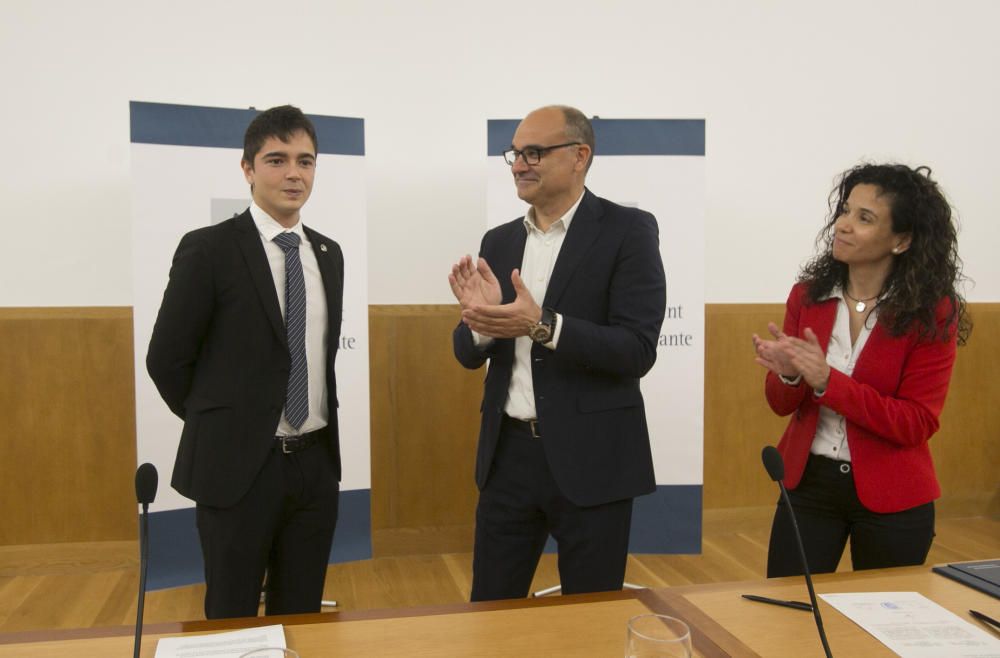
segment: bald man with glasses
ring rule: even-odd
[[[479,488],[471,597],[473,601],[526,597],[548,534],[558,542],[561,589],[567,594],[622,589],[634,497],[655,491],[655,478],[639,380],[653,366],[667,299],[655,217],[646,212],[618,205],[594,195],[584,184],[595,151],[592,124],[578,109],[554,105],[533,111],[520,123],[504,156],[511,169],[518,197],[531,205],[526,215],[485,233],[477,261],[467,255],[454,265],[448,280],[463,314],[453,334],[455,356],[463,366],[474,370],[488,362],[475,477]]]

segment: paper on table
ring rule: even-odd
[[[1000,641],[977,627],[916,592],[872,592],[868,593],[847,593],[821,594],[820,597],[903,658],[1000,658]]]
[[[271,625],[263,627],[206,635],[163,638],[158,641],[154,658],[197,658],[210,656],[214,658],[236,658],[252,650],[262,648],[287,648],[282,625]]]

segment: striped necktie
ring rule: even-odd
[[[306,312],[306,298],[304,278],[299,250],[300,238],[298,234],[290,232],[284,232],[277,235],[273,240],[285,253],[285,319],[287,339],[291,362],[289,377],[286,391],[285,416],[290,425],[297,429],[301,427],[308,415],[308,374],[305,344]]]

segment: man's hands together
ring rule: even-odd
[[[484,336],[495,338],[510,338],[528,335],[529,329],[541,320],[542,311],[521,279],[518,268],[512,271],[511,280],[516,296],[513,302],[501,305],[502,295],[499,282],[486,260],[480,257],[474,266],[471,257],[467,255],[454,265],[448,278],[452,291],[462,308],[462,321],[474,331]]]

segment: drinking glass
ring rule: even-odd
[[[686,623],[676,618],[655,614],[647,614],[630,618],[627,624],[626,658],[691,658],[693,653],[690,630]]]

